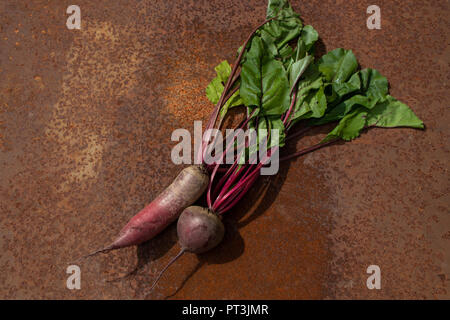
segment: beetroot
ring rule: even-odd
[[[204,192],[208,186],[209,178],[209,174],[203,165],[192,165],[182,170],[171,184],[156,198],[131,219],[123,228],[116,239],[112,243],[106,247],[90,254],[86,257],[94,255],[98,253],[111,251],[112,250],[140,244],[151,239],[176,220],[183,210],[194,203]]]
[[[225,229],[223,224],[218,216],[209,210],[209,209],[197,206],[192,206],[185,209],[178,219],[177,230],[180,245],[185,251],[199,254],[207,251],[218,245],[223,239]]]
[[[179,217],[177,225],[177,232],[181,249],[179,253],[164,267],[155,280],[150,290],[153,289],[163,274],[174,262],[186,252],[198,254],[208,251],[218,245],[223,240],[225,229],[220,217],[208,209],[197,206],[192,206],[185,209]]]

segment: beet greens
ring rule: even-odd
[[[294,12],[287,0],[269,0],[266,20],[252,32],[238,52],[238,57],[232,67],[225,60],[215,68],[217,75],[206,88],[206,94],[209,100],[216,105],[206,129],[221,129],[223,120],[229,109],[238,106],[245,106],[248,115],[237,128],[257,130],[257,141],[265,141],[266,156],[258,159],[257,163],[249,163],[248,158],[259,149],[245,141],[241,152],[236,138],[225,149],[222,158],[230,150],[234,152],[234,162],[231,166],[220,162],[206,165],[211,173],[207,194],[207,202],[210,210],[220,215],[233,208],[252,186],[260,175],[260,170],[290,139],[300,136],[313,127],[335,122],[336,126],[320,143],[281,158],[280,162],[318,149],[339,140],[350,141],[358,137],[363,129],[374,127],[407,127],[424,129],[423,123],[408,106],[389,95],[387,79],[374,69],[358,70],[358,62],[352,51],[340,48],[331,51],[317,59],[314,46],[319,37],[317,32],[311,25],[304,26],[298,14]],[[197,156],[197,160],[204,162],[208,143],[214,141],[215,135],[206,136]],[[270,138],[274,128],[279,131],[279,140],[274,142]],[[301,127],[296,133],[292,133],[292,128],[297,125]],[[262,134],[258,129],[266,129],[267,134]]]

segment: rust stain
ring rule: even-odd
[[[199,59],[198,56],[191,55],[179,60],[166,62],[171,66],[171,71],[167,76],[167,80],[170,84],[166,90],[167,94],[164,95],[168,111],[174,116],[180,119],[202,119],[211,107],[211,103],[207,99],[205,95],[205,84],[204,77],[194,76],[192,70],[204,70],[209,67],[209,64]]]
[[[62,83],[62,96],[53,107],[53,113],[46,126],[45,133],[47,139],[53,139],[58,146],[57,157],[62,161],[61,166],[67,166],[68,170],[62,188],[68,190],[68,185],[74,182],[79,183],[83,180],[96,178],[98,174],[97,168],[101,166],[104,149],[107,145],[107,138],[110,134],[110,124],[106,121],[102,121],[102,116],[111,111],[107,109],[118,99],[127,96],[130,90],[139,84],[136,76],[138,65],[143,62],[138,58],[139,44],[132,36],[129,29],[107,22],[87,20],[84,24],[84,28],[74,40],[67,54],[67,70]],[[124,52],[116,53],[121,44],[121,39],[133,44],[133,51],[124,56]],[[36,76],[35,81],[42,81],[42,77]],[[96,105],[95,100],[102,102]]]
[[[177,54],[173,56],[169,56],[163,63],[167,66],[167,72],[164,79],[168,85],[162,93],[166,109],[172,115],[181,121],[184,127],[191,129],[193,125],[192,120],[207,120],[211,111],[214,106],[207,98],[205,92],[206,87],[215,76],[214,67],[211,70],[211,63],[218,63],[226,58],[205,45],[210,39],[196,32],[207,27],[199,24],[195,30],[185,30],[183,38],[177,39],[179,48],[189,48],[186,50],[182,50]]]

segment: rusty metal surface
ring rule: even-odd
[[[1,1],[0,14],[0,298],[115,299],[220,299],[449,298],[450,227],[449,164],[449,1],[378,1],[382,14],[382,30],[366,29],[366,1],[291,1],[295,9],[320,32],[322,51],[339,47],[352,48],[363,67],[375,67],[390,80],[392,95],[408,103],[427,125],[427,131],[373,129],[354,142],[328,147],[284,165],[277,177],[259,180],[258,189],[226,218],[227,233],[224,241],[216,250],[201,256],[185,255],[163,278],[154,293],[147,293],[156,272],[178,251],[174,227],[143,246],[116,251],[82,262],[82,290],[66,290],[66,267],[76,258],[111,241],[125,222],[163,189],[181,169],[170,162],[171,130],[182,127],[192,130],[193,120],[206,120],[212,107],[204,96],[204,88],[213,76],[213,67],[224,58],[230,60],[251,29],[264,18],[266,1],[78,1],[82,15],[82,30],[68,30],[65,25],[67,1]],[[382,290],[368,290],[366,268],[372,264],[381,266]],[[304,141],[317,141],[318,135]]]

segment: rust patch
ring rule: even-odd
[[[164,99],[168,112],[177,118],[186,120],[185,125],[192,130],[193,123],[190,119],[196,119],[200,120],[209,116],[210,111],[213,107],[211,102],[206,98],[205,91],[208,82],[205,76],[205,70],[210,69],[210,64],[205,59],[205,53],[202,41],[208,41],[203,39],[197,40],[190,41],[189,46],[194,49],[181,54],[174,58],[170,57],[166,63],[169,69],[166,80],[169,85],[164,92]],[[195,39],[195,34],[187,38]],[[210,74],[209,70],[206,74]]]

